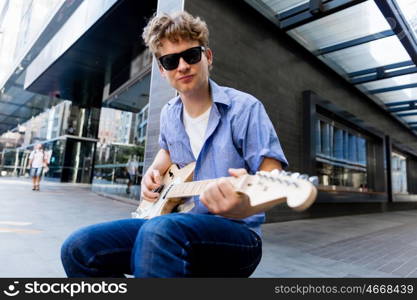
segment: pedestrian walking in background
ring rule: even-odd
[[[138,163],[136,154],[132,156],[129,159],[129,160],[126,165],[126,170],[128,174],[129,177],[128,180],[126,191],[127,194],[130,194],[130,190],[131,186],[137,184],[137,180],[139,163]]]
[[[40,182],[42,174],[43,169],[47,167],[48,163],[47,156],[43,148],[42,144],[39,143],[35,144],[34,149],[31,153],[29,157],[30,176],[32,177],[32,181],[33,185],[32,190],[40,191]]]

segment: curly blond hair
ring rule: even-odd
[[[201,46],[208,47],[208,42],[209,32],[206,23],[198,17],[194,17],[187,12],[183,11],[184,12],[178,12],[170,15],[165,13],[160,15],[155,15],[148,23],[143,32],[142,37],[146,45],[155,56],[159,56],[158,50],[162,45],[161,40],[166,39],[172,42],[179,42],[180,39],[191,41],[198,41]]]

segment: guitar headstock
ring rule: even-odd
[[[317,183],[317,177],[308,177],[308,175],[301,175],[298,173],[293,173],[282,171],[274,170],[270,172],[262,171],[257,172],[256,175],[245,175],[238,179],[236,187],[237,191],[248,195],[252,206],[266,206],[270,203],[274,205],[279,203],[286,202],[288,206],[295,210],[300,211],[307,209],[315,200],[317,193],[316,187],[313,185]]]

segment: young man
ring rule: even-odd
[[[42,174],[43,168],[47,166],[47,159],[45,151],[43,149],[42,144],[38,143],[34,145],[34,149],[31,153],[29,157],[30,176],[32,177],[33,188],[31,189],[34,190],[39,191],[40,189],[40,182]]]
[[[159,62],[161,73],[178,92],[179,96],[169,101],[162,110],[160,129],[160,150],[142,179],[141,194],[143,201],[156,201],[159,195],[155,190],[161,184],[161,177],[172,163],[184,166],[196,160],[194,180],[198,180],[251,173],[261,170],[279,169],[287,164],[276,134],[262,104],[252,96],[233,89],[219,86],[208,78],[213,59],[213,53],[208,47],[208,30],[206,24],[200,19],[183,12],[175,15],[165,15],[154,17],[144,30],[144,40]],[[264,220],[264,213],[252,215],[247,196],[239,196],[232,185],[224,179],[208,186],[200,197],[194,197],[195,207],[188,213],[174,213],[153,218],[149,220],[137,219],[120,220],[91,226],[78,231],[68,238],[62,248],[62,261],[68,276],[78,277],[87,276],[121,276],[130,272],[136,277],[247,277],[254,271],[261,258],[260,226]]]

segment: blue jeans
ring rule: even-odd
[[[70,277],[122,277],[126,274],[132,274],[136,277],[247,277],[251,275],[260,261],[262,253],[262,243],[258,235],[241,223],[212,215],[184,213],[174,213],[153,218],[149,220],[137,219],[124,219],[88,226],[73,233],[64,243],[61,250],[61,258],[66,274]]]

